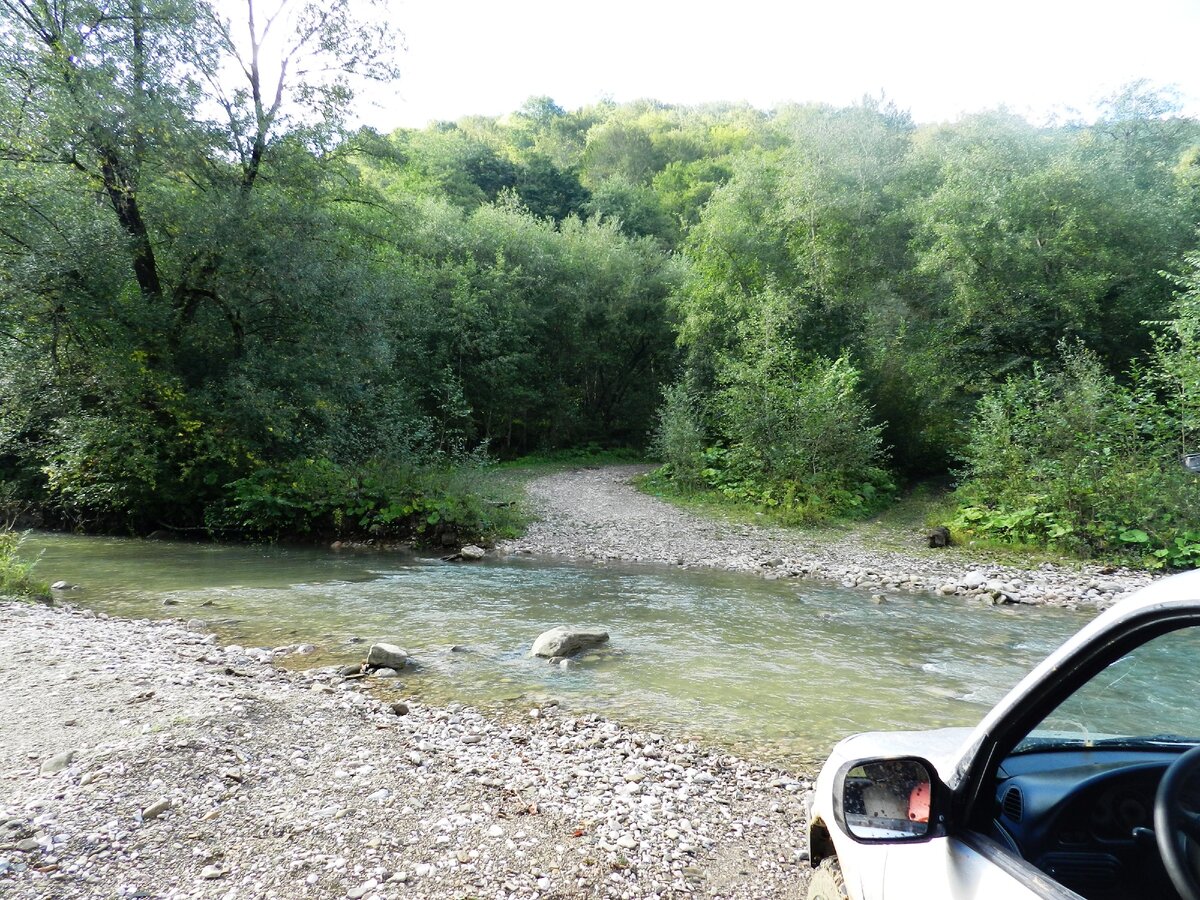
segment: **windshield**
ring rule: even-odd
[[[1200,743],[1200,704],[1196,703],[1197,667],[1200,662],[1200,626],[1190,626],[1157,637],[1126,654],[1081,687],[1035,727],[1015,748],[1013,753],[1088,747],[1150,748]]]

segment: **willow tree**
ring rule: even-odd
[[[220,479],[261,452],[266,440],[298,440],[310,429],[303,421],[261,421],[297,368],[310,364],[315,385],[352,380],[321,368],[351,357],[358,286],[348,283],[361,268],[346,263],[337,204],[358,200],[349,168],[340,164],[348,145],[342,128],[357,78],[392,79],[395,38],[369,2],[277,3],[265,10],[257,0],[220,7],[198,0],[0,0],[0,370],[0,461],[24,460],[23,477],[42,482],[65,506],[116,513],[197,493],[191,481]],[[334,328],[333,310],[347,322]],[[333,255],[338,265],[316,265]]]

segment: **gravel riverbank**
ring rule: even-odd
[[[407,701],[400,679],[346,680],[330,669],[293,673],[277,666],[297,648],[220,647],[216,638],[177,622],[122,621],[75,610],[0,601],[0,898],[345,898],[802,897],[809,870],[802,857],[804,779],[652,733],[633,731],[591,715],[575,716],[550,704],[499,717],[452,705],[441,709]]]
[[[432,898],[785,898],[802,896],[810,871],[803,855],[805,777],[548,704],[501,713],[422,705],[405,696],[403,678],[354,680],[327,668],[296,672],[304,648],[226,648],[194,623],[115,620],[87,611],[0,602],[0,898]],[[499,551],[722,568],[775,578],[814,577],[878,592],[935,590],[979,601],[1105,606],[1150,580],[1143,572],[1046,566],[1031,571],[982,564],[977,556],[952,548],[906,552],[875,549],[856,532],[802,532],[712,521],[637,492],[629,482],[642,466],[568,471],[536,479],[528,487],[541,521]]]
[[[854,531],[793,530],[719,521],[696,514],[635,490],[630,479],[648,470],[646,466],[625,465],[567,471],[533,479],[526,491],[539,519],[521,539],[501,544],[500,552],[567,556],[580,559],[640,561],[758,573],[770,578],[811,577],[882,592],[890,590],[927,591],[963,595],[985,603],[1011,602],[1104,608],[1152,580],[1145,572],[1102,566],[1067,567],[1047,564],[1033,570],[981,562],[979,555],[957,548],[921,549],[921,533],[911,534],[912,551],[901,552],[873,547]]]

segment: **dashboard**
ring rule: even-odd
[[[1172,752],[1102,749],[1031,752],[1008,757],[997,772],[995,826],[999,837],[1020,856],[1087,900],[1117,900],[1121,898],[1165,898],[1175,900],[1178,896],[1165,875],[1152,832],[1155,794],[1162,775],[1179,754]],[[1194,798],[1184,798],[1184,806],[1200,810],[1200,789]]]

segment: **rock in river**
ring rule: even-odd
[[[376,643],[371,646],[366,662],[367,668],[375,668],[384,667],[398,670],[402,669],[407,665],[409,658],[407,651],[395,645],[384,643]]]
[[[578,629],[559,626],[542,633],[535,641],[530,655],[545,658],[566,657],[586,649],[602,644],[609,640],[609,633],[602,631]]]
[[[460,552],[461,558],[466,561],[475,561],[483,559],[486,555],[486,551],[482,548],[475,545],[465,545]]]

